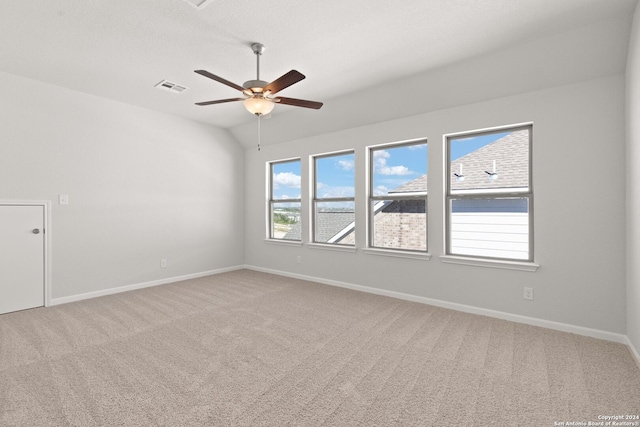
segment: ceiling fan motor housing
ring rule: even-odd
[[[261,80],[249,80],[243,83],[243,87],[247,89],[253,89],[253,92],[261,92],[264,87],[268,84],[268,82]],[[260,89],[256,91],[255,89]]]

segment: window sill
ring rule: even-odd
[[[440,255],[440,260],[444,263],[467,265],[482,267],[506,269],[523,271],[534,272],[539,268],[539,265],[531,262],[512,261],[504,260],[494,260],[478,258],[449,255]]]
[[[333,251],[350,252],[356,252],[355,246],[351,246],[331,244],[313,243],[309,243],[305,245],[312,249],[316,249]]]
[[[303,242],[299,241],[288,240],[270,239],[264,239],[264,242],[268,244],[280,245],[285,246],[292,246],[301,247]]]
[[[429,253],[413,252],[407,251],[386,249],[372,248],[364,248],[363,252],[370,255],[385,256],[413,259],[423,260],[427,261],[430,260],[431,256]]]

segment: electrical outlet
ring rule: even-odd
[[[301,256],[297,256],[297,263],[300,264],[301,262]]]
[[[531,300],[531,302],[534,298],[534,289],[530,287],[524,287],[524,294],[523,296],[525,300]]]
[[[162,259],[160,264],[161,268],[166,268],[167,266],[167,261],[166,259]]]

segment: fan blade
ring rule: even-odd
[[[319,109],[323,106],[323,102],[318,102],[299,99],[282,97],[278,97],[273,99],[279,103],[289,105],[302,107],[315,109]]]
[[[280,77],[274,81],[268,84],[263,88],[263,93],[268,91],[272,94],[274,94],[285,88],[286,88],[304,79],[306,77],[299,72],[295,70],[291,70],[291,71]]]
[[[243,101],[246,99],[244,98],[231,98],[229,99],[224,99],[211,101],[201,102],[196,103],[195,105],[203,106],[217,104],[230,102],[239,101]]]
[[[226,85],[242,92],[246,90],[245,88],[229,81],[213,74],[205,70],[195,70],[196,73],[214,80],[218,82]]]

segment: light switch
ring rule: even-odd
[[[69,196],[67,195],[59,195],[59,204],[62,205],[68,205],[69,203]]]

